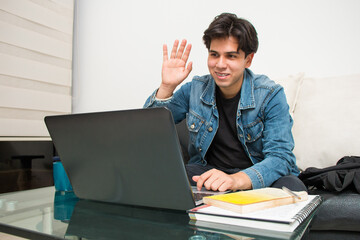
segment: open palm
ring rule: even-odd
[[[173,91],[177,86],[187,78],[192,69],[192,61],[186,66],[189,56],[191,49],[191,44],[186,45],[187,41],[183,39],[178,50],[179,41],[177,39],[174,43],[169,59],[168,54],[167,45],[163,45],[163,54],[162,77],[162,86],[169,89]]]

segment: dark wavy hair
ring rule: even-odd
[[[208,50],[210,50],[211,39],[227,38],[231,36],[238,40],[238,52],[240,49],[244,51],[246,56],[252,53],[256,53],[258,46],[258,40],[257,33],[253,25],[248,21],[244,19],[238,18],[235,14],[227,13],[223,13],[217,16],[216,16],[204,33],[203,40]]]

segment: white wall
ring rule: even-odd
[[[266,74],[272,78],[283,77],[301,72],[310,77],[319,77],[345,75],[360,73],[360,13],[360,1],[356,0],[246,0],[184,0],[180,1],[166,0],[76,0],[73,76],[73,112],[102,111],[135,108],[141,108],[145,100],[160,84],[162,58],[162,43],[172,45],[174,40],[185,38],[193,44],[190,60],[194,62],[193,72],[186,81],[190,81],[192,76],[207,74],[206,58],[208,53],[202,42],[203,32],[215,16],[223,12],[231,12],[251,21],[257,30],[260,44],[251,69],[256,73]]]

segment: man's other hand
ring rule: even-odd
[[[240,172],[233,174],[228,174],[216,169],[212,169],[199,176],[193,176],[193,180],[197,183],[197,187],[199,190],[204,186],[208,190],[216,191],[220,191],[233,190],[233,191],[251,189],[252,187],[251,181],[249,177],[244,173]]]

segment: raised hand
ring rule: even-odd
[[[191,44],[187,44],[187,40],[182,40],[179,48],[179,40],[176,40],[173,45],[173,47],[171,51],[170,58],[168,56],[168,52],[167,45],[163,44],[163,54],[162,77],[162,81],[159,89],[157,93],[157,97],[161,99],[162,98],[166,98],[170,97],[177,86],[187,78],[192,69],[192,62],[189,62],[187,66],[186,66],[189,56],[191,49]]]

